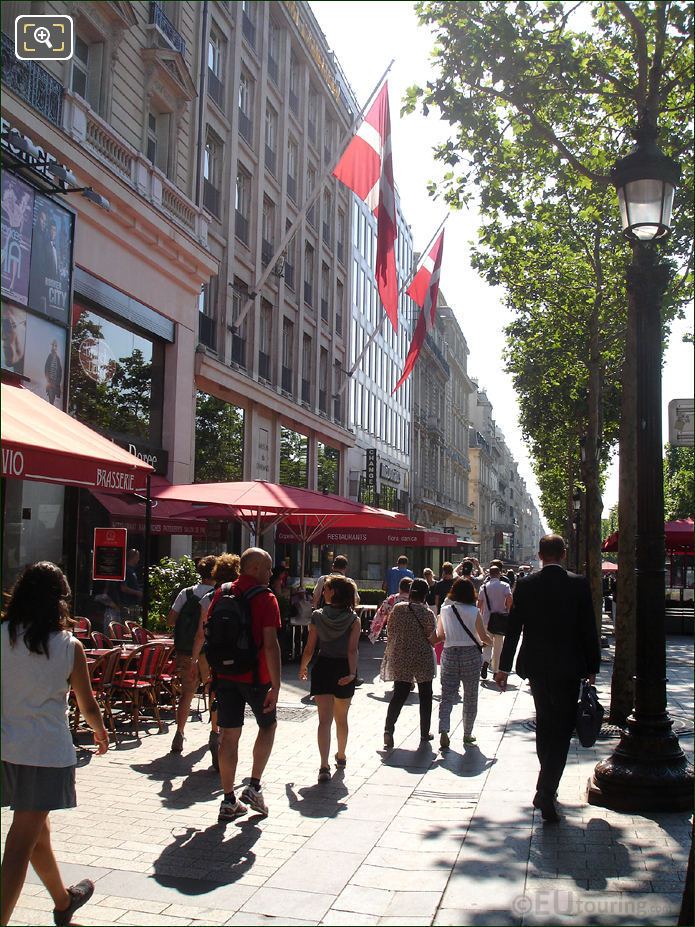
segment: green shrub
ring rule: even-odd
[[[149,598],[148,625],[151,630],[166,630],[166,618],[177,594],[182,588],[196,584],[201,579],[195,568],[194,560],[187,556],[183,556],[177,561],[165,556],[158,564],[151,567],[149,571]]]
[[[383,591],[383,590],[375,588],[358,588],[360,599],[360,603],[363,605],[380,605],[387,595]],[[309,593],[313,594],[314,585],[307,585],[306,588]]]

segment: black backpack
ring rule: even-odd
[[[174,631],[174,642],[176,651],[183,654],[191,654],[194,640],[199,625],[201,597],[195,595],[193,586],[185,589],[186,595],[186,600],[177,616]]]
[[[255,596],[269,590],[264,586],[256,586],[238,596],[232,593],[232,583],[225,583],[216,591],[209,610],[205,627],[205,655],[215,677],[220,679],[231,678],[253,671],[255,681],[258,667],[258,649],[252,633],[252,622],[251,601]]]

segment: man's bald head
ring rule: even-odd
[[[260,585],[268,585],[272,569],[272,558],[266,551],[260,548],[249,548],[241,554],[240,565],[241,575],[245,575],[253,577]]]

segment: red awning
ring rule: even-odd
[[[312,545],[374,545],[408,547],[437,547],[456,548],[456,536],[448,533],[428,530],[412,523],[410,528],[398,524],[386,525],[368,524],[362,527],[356,527],[353,519],[346,519],[343,528],[339,525],[315,533],[311,540]],[[297,543],[298,537],[284,523],[277,528],[276,541],[282,543]]]
[[[152,500],[151,533],[154,535],[207,536],[207,523],[205,519],[186,517],[180,517],[183,511],[190,512],[190,504],[165,500]],[[144,533],[145,525],[145,499],[132,496],[102,493],[93,491],[92,495],[109,513],[112,527],[125,528],[134,533]],[[152,484],[154,488],[156,478],[161,486],[162,478],[152,477]]]
[[[688,518],[666,522],[664,526],[666,551],[675,553],[694,553],[694,518]],[[614,552],[618,550],[619,532],[614,532],[604,542],[601,549],[605,552]]]
[[[146,476],[153,468],[22,386],[3,382],[1,389],[2,476],[6,477],[56,483],[93,489],[106,493],[143,492],[146,488]]]

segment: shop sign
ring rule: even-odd
[[[86,376],[99,384],[108,384],[114,376],[118,366],[118,362],[107,341],[102,338],[87,337],[81,341],[77,350],[80,365]]]
[[[127,538],[127,530],[123,528],[94,528],[92,579],[106,581],[118,581],[122,582],[125,578]]]
[[[28,142],[35,154],[16,148],[10,143],[11,133],[13,127],[9,121],[1,116],[0,123],[2,135],[1,142],[2,148],[10,152],[15,159],[22,161],[24,165],[43,178],[49,181],[52,186],[68,189],[67,183],[54,177],[48,170],[49,165],[58,164],[58,159],[51,153],[35,143],[31,138],[23,133],[19,133]],[[61,165],[69,173],[69,168],[65,165]]]
[[[366,454],[366,477],[365,482],[367,487],[376,487],[376,476],[377,468],[376,449],[367,449]]]
[[[674,399],[669,402],[668,408],[669,430],[669,443],[674,446],[687,447],[693,447],[695,442],[695,404],[692,398],[686,399]]]
[[[401,471],[399,467],[390,464],[384,461],[382,461],[380,465],[380,475],[381,479],[399,485],[401,481]]]
[[[168,452],[162,448],[152,448],[133,439],[126,440],[122,439],[114,439],[114,443],[123,448],[141,460],[153,467],[155,474],[162,475],[166,475],[168,467]]]

